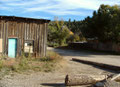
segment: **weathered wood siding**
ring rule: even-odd
[[[0,17],[0,39],[3,39],[3,54],[6,54],[7,56],[8,52],[8,38],[17,38],[17,56],[20,56],[22,52],[23,50],[24,52],[24,48],[25,40],[33,40],[34,42],[33,51],[35,56],[39,56],[42,57],[46,55],[46,51],[47,37],[47,25],[49,21],[41,20],[36,19],[38,20],[36,20],[21,18],[7,17],[9,18],[4,17]]]

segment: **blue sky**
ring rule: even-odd
[[[113,5],[117,4],[118,5],[120,4],[120,0],[0,0],[0,15],[15,16],[26,17],[47,19],[53,20],[56,15],[59,19],[68,20],[70,17],[73,21],[74,19],[77,20],[81,20],[88,16],[92,16],[93,11],[98,9],[101,4],[106,4]]]

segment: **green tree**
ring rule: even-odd
[[[104,42],[108,42],[108,41],[112,42],[116,42],[116,43],[120,42],[119,38],[120,36],[120,20],[119,22],[120,18],[120,10],[119,6],[115,5],[116,6],[102,5],[101,5],[99,9],[97,10],[99,11],[95,11],[93,12],[93,16],[91,17],[87,17],[83,22],[84,27],[83,25],[84,30],[83,31],[84,35],[86,35],[86,37],[93,37],[93,38],[97,37],[99,41]]]
[[[55,21],[53,21],[50,23],[49,24],[48,38],[48,41],[51,42],[56,43],[60,46],[61,46],[66,43],[66,40],[69,36],[69,30],[66,25],[65,25],[63,20],[58,21],[58,19],[55,19]]]

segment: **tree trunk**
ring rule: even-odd
[[[84,85],[95,84],[95,83],[103,80],[107,78],[106,77],[105,75],[67,75],[65,79],[65,83],[67,86],[71,86]]]

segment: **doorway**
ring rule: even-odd
[[[15,58],[17,53],[17,38],[9,38],[8,41],[8,57],[13,58]]]

